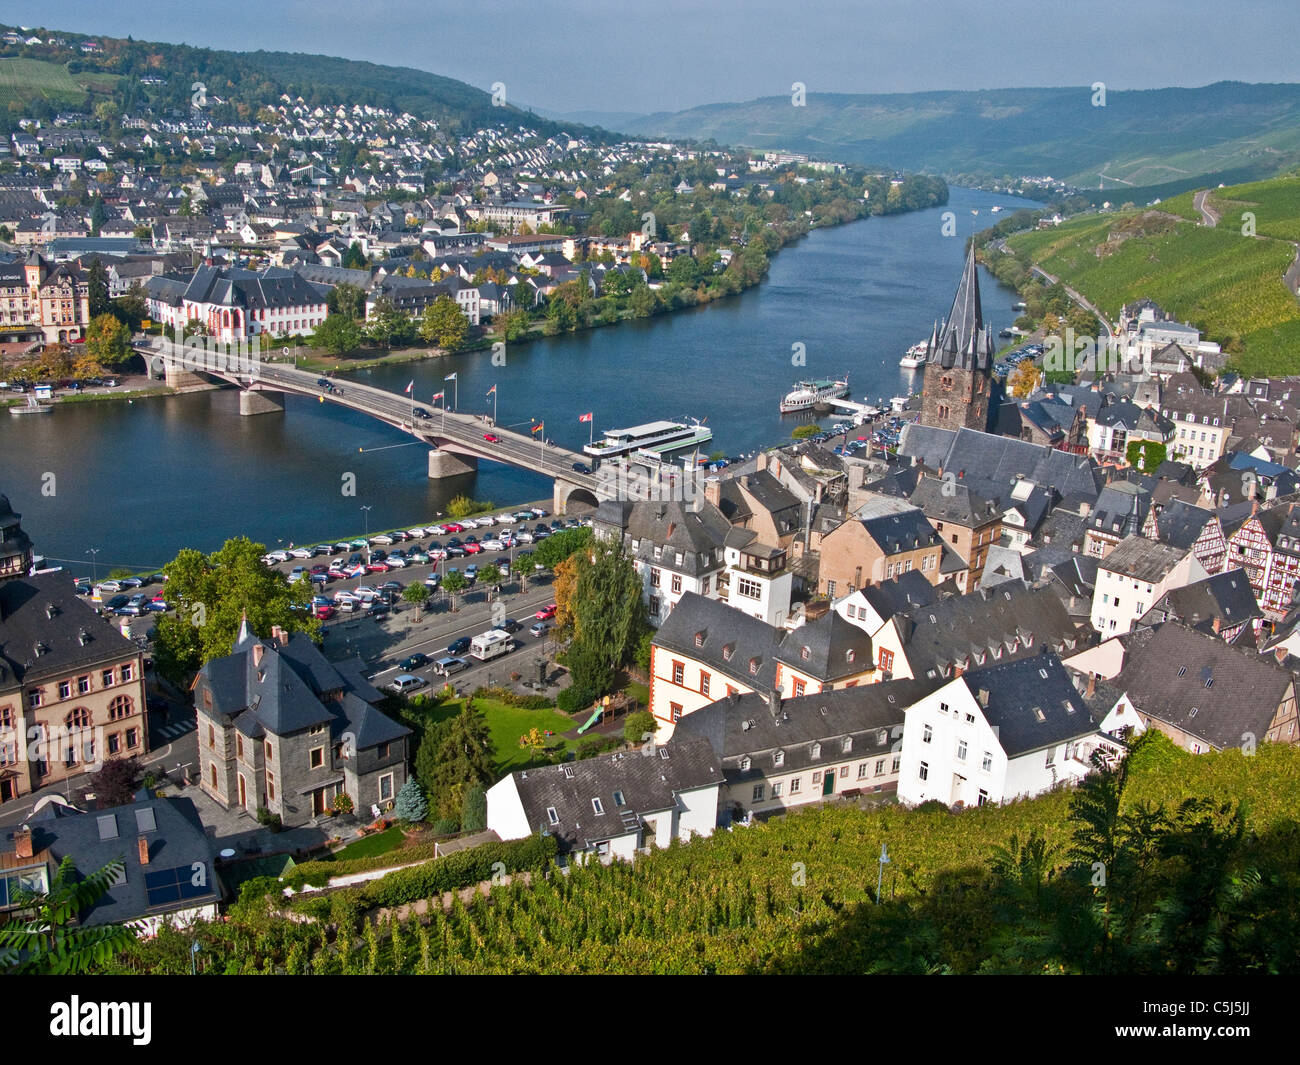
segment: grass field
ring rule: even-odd
[[[1166,208],[1181,214],[1182,196],[1161,205],[1159,211],[1088,215],[1053,228],[1009,237],[1010,248],[1027,253],[1046,270],[1076,288],[1114,319],[1124,303],[1143,297],[1153,299],[1179,318],[1192,322],[1230,354],[1232,367],[1248,374],[1280,373],[1300,371],[1300,304],[1281,281],[1295,255],[1293,246],[1266,234],[1300,231],[1300,179],[1289,178],[1219,190],[1212,201],[1227,222],[1243,201],[1256,205],[1258,239],[1243,236],[1239,225],[1224,224],[1212,229],[1167,216]]]
[[[79,104],[85,101],[87,94],[86,88],[77,82],[64,66],[40,60],[25,58],[0,58],[0,106],[5,106],[12,100],[24,100],[39,96],[51,101]]]
[[[559,739],[559,735],[574,727],[575,722],[565,714],[552,709],[531,710],[508,706],[494,699],[480,698],[473,701],[475,707],[486,719],[494,750],[494,768],[498,778],[537,763],[536,757],[528,749],[519,747],[519,738],[533,728],[557,733],[548,740],[554,746],[568,751],[576,748],[576,741]],[[466,702],[462,698],[446,701],[427,711],[432,722],[441,722],[459,714]]]
[[[335,853],[334,858],[339,861],[375,856],[395,850],[402,846],[404,839],[402,829],[395,825],[386,830],[366,836],[352,843]]]

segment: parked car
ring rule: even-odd
[[[428,656],[422,653],[413,653],[399,663],[399,668],[408,673],[427,664],[429,660]]]
[[[137,589],[143,586],[145,582],[141,578],[135,577],[124,578],[120,583],[123,589]]]
[[[513,524],[520,520],[512,514],[508,513],[504,513],[495,517],[495,524]]]

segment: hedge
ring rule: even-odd
[[[522,840],[490,842],[406,869],[400,869],[380,879],[325,895],[292,900],[291,908],[326,920],[341,908],[355,912],[381,907],[393,907],[432,897],[492,879],[495,872],[515,873],[524,870],[543,869],[553,861],[557,849],[555,838],[550,836],[531,836]]]
[[[491,699],[512,707],[534,710],[539,709],[552,709],[555,705],[554,701],[542,695],[536,694],[521,695],[507,688],[497,686],[493,687],[479,686],[472,694],[473,699],[486,698]]]

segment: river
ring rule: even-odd
[[[779,416],[777,402],[798,378],[848,374],[854,399],[874,402],[907,391],[920,374],[898,368],[898,360],[949,308],[961,271],[964,236],[998,219],[988,208],[1037,206],[1023,199],[953,187],[948,206],[818,230],[775,254],[767,281],[736,297],[674,314],[509,347],[502,367],[486,351],[362,372],[365,382],[401,393],[413,379],[416,401],[426,404],[454,370],[460,409],[491,412],[493,384],[502,426],[544,419],[548,437],[573,448],[586,443],[589,433],[661,418],[702,418],[715,432],[709,450],[735,455],[787,440],[804,416]],[[135,401],[61,405],[49,416],[0,419],[0,447],[5,473],[1,485],[40,552],[80,574],[90,574],[92,555],[101,577],[111,568],[157,569],[185,545],[211,551],[232,535],[247,535],[272,547],[432,521],[459,492],[501,504],[550,497],[550,484],[538,475],[483,461],[477,474],[440,482],[427,479],[426,449],[396,430],[334,405],[288,396],[285,413],[240,418],[236,392],[225,390]],[[997,330],[1014,321],[1014,294],[981,272],[984,319]],[[954,213],[957,236],[943,236],[945,211]],[[591,427],[577,419],[590,410],[595,415]],[[806,364],[791,364],[799,344]]]

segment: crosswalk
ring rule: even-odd
[[[196,729],[197,723],[195,719],[189,719],[170,723],[155,730],[156,736],[168,742],[172,741]]]

